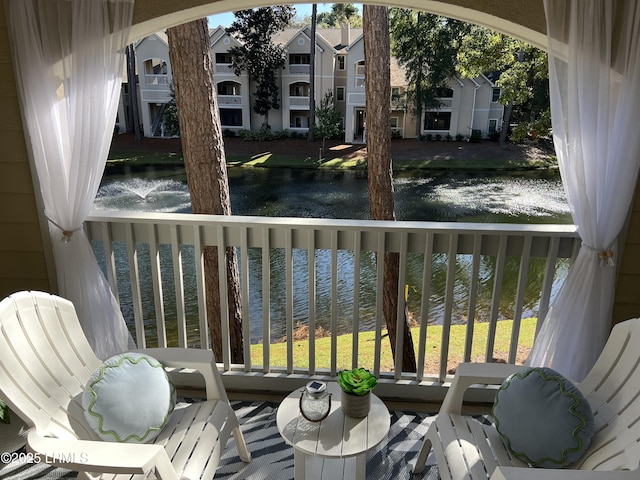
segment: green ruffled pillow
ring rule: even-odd
[[[589,404],[580,391],[568,380],[557,372],[549,368],[526,368],[507,378],[498,391],[492,410],[496,428],[508,448],[514,456],[534,467],[553,468],[562,468],[572,465],[581,458],[589,446],[594,432],[594,417]]]
[[[92,374],[85,387],[82,398],[85,417],[89,425],[101,439],[106,441],[144,443],[152,441],[164,427],[176,404],[176,392],[162,364],[151,356],[138,353],[124,353],[105,360],[102,366]]]

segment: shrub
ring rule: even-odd
[[[236,136],[236,132],[234,130],[228,129],[223,129],[222,132],[223,137],[234,137]]]

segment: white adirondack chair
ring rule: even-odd
[[[231,407],[211,352],[193,349],[153,349],[135,350],[155,357],[167,368],[186,368],[188,372],[198,371],[205,379],[207,400],[184,407],[176,407],[165,427],[152,444],[121,443],[101,441],[86,424],[82,407],[82,393],[88,378],[102,363],[95,355],[81,329],[74,306],[67,300],[43,292],[20,292],[4,299],[0,304],[0,396],[29,426],[27,448],[38,456],[39,460],[79,472],[79,478],[157,478],[165,480],[212,478],[229,435],[233,432],[242,460],[248,462],[250,458],[237,418]]]
[[[500,385],[504,379],[523,367],[503,364],[461,364],[435,420],[428,430],[422,447],[417,457],[414,472],[421,472],[432,449],[442,479],[542,480],[553,479],[563,480],[640,479],[640,319],[633,319],[620,323],[614,327],[605,347],[594,367],[582,383],[575,383],[591,406],[595,421],[595,434],[589,448],[581,460],[570,469],[531,468],[510,455],[497,432],[492,426],[484,425],[471,417],[461,415],[463,396],[466,389],[475,384]]]

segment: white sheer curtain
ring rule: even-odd
[[[562,290],[544,322],[529,359],[530,364],[548,366],[576,380],[582,380],[597,358],[609,334],[616,276],[617,240],[626,219],[636,186],[640,161],[640,23],[640,2],[624,0],[545,0],[549,46],[550,87],[553,134],[560,170],[573,217],[582,241],[581,249]]]
[[[5,4],[13,41],[15,61],[25,123],[49,224],[60,294],[74,303],[86,335],[99,357],[104,358],[132,347],[133,343],[117,303],[97,263],[83,228],[83,223],[90,210],[102,176],[114,127],[123,70],[123,55],[128,36],[134,4],[132,0],[7,0]]]

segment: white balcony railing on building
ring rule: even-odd
[[[169,86],[169,76],[166,74],[146,74],[145,79],[146,85],[150,85]]]
[[[289,73],[292,75],[303,75],[308,76],[310,73],[310,65],[300,64],[290,64],[289,67]]]
[[[227,73],[231,74],[235,73],[232,64],[228,64],[216,63],[215,66],[215,72],[218,73]]]
[[[241,105],[242,103],[242,96],[240,95],[217,95],[218,103],[220,105]]]
[[[289,98],[289,102],[290,106],[304,106],[308,107],[310,103],[310,99],[309,96],[292,96],[290,97]]]
[[[505,317],[513,320],[507,361],[515,363],[524,309],[532,309],[540,318],[546,314],[561,271],[565,271],[577,253],[579,240],[574,226],[397,222],[144,213],[134,212],[92,212],[85,227],[139,346],[209,347],[210,343],[205,308],[203,253],[205,246],[232,247],[238,251],[243,315],[244,361],[240,365],[231,363],[228,316],[223,313],[223,356],[219,360],[227,381],[231,377],[238,387],[262,390],[273,388],[274,381],[334,376],[339,369],[360,366],[371,368],[399,396],[398,389],[440,384],[448,377],[450,344],[455,341],[464,342],[464,361],[470,361],[472,348],[483,345],[484,361],[493,361],[497,328]],[[382,295],[383,253],[396,252],[399,256],[399,313],[409,315],[417,326],[413,334],[419,373],[404,373],[399,359],[389,366],[380,363],[390,348],[383,317]],[[225,250],[219,247],[221,309],[227,312]],[[435,369],[424,368],[433,331],[441,352]],[[464,339],[451,337],[453,325],[464,324]],[[473,332],[478,320],[488,325],[483,339]],[[275,363],[272,352],[284,351],[285,362]],[[299,342],[296,333],[313,331],[306,342]],[[395,351],[403,351],[404,346],[399,339]],[[327,360],[320,359],[324,350],[329,351]],[[402,333],[404,321],[396,326]],[[366,331],[374,333],[365,339]]]

